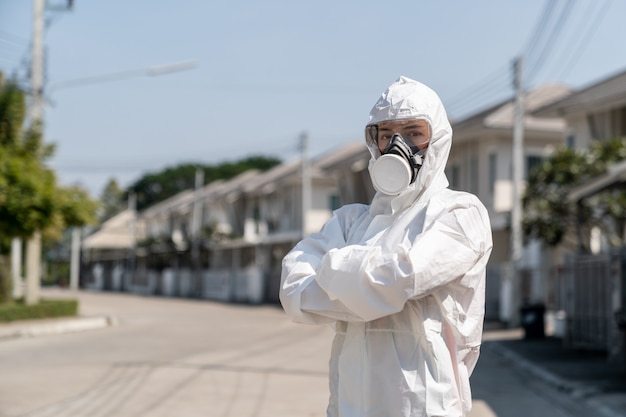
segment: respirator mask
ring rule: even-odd
[[[423,156],[426,152],[426,148],[419,150],[417,146],[409,145],[399,133],[394,133],[388,144],[382,152],[381,156],[376,159],[371,169],[371,177],[374,188],[378,191],[388,195],[395,195],[399,194],[415,181],[423,162]]]

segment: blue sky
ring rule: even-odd
[[[422,81],[439,93],[452,118],[458,118],[512,95],[510,64],[516,56],[524,55],[526,88],[555,81],[578,89],[626,69],[622,45],[626,38],[626,2],[622,0],[565,0],[390,1],[349,0],[220,2],[201,0],[160,1],[156,0],[75,0],[73,11],[60,11],[65,0],[48,0],[46,44],[46,90],[45,129],[46,141],[58,144],[55,157],[50,161],[62,184],[82,184],[96,198],[110,177],[125,187],[145,174],[185,162],[218,163],[255,155],[266,155],[288,160],[298,157],[298,137],[307,131],[313,157],[362,138],[369,110],[383,90],[401,74]],[[0,0],[0,71],[26,81],[32,25],[32,0]],[[155,77],[144,75],[147,68],[191,61],[196,64],[192,69]],[[113,82],[98,81],[98,76],[126,74]],[[68,82],[91,77],[92,83],[72,86]]]

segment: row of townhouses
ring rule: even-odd
[[[85,238],[82,245],[81,285],[86,288],[251,303],[277,302],[282,258],[302,236],[317,231],[340,205],[357,202],[368,203],[374,194],[367,167],[370,156],[363,140],[342,144],[330,152],[307,161],[289,161],[264,172],[248,171],[228,181],[214,182],[194,190],[187,190],[142,211],[127,210],[106,222],[94,233]],[[607,249],[593,256],[567,252],[564,248],[549,248],[536,241],[525,245],[518,266],[511,268],[511,212],[513,205],[512,171],[514,102],[510,99],[458,121],[453,121],[453,144],[447,167],[450,187],[475,193],[489,210],[495,246],[488,264],[486,318],[519,324],[519,310],[524,300],[544,304],[549,313],[546,324],[551,332],[568,340],[572,345],[611,350],[617,353],[624,351],[621,309],[626,299],[622,286],[620,255]],[[524,138],[523,147],[525,175],[559,146],[585,149],[594,141],[626,137],[626,71],[577,91],[558,85],[540,86],[525,94]],[[620,171],[583,185],[571,195],[572,203],[612,186],[618,186],[626,180],[626,165]],[[309,199],[302,191],[308,189]]]

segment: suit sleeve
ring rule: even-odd
[[[408,300],[424,297],[451,283],[462,279],[466,274],[485,268],[492,245],[489,221],[483,205],[468,204],[455,207],[441,216],[427,229],[413,237],[407,232],[397,241],[387,242],[383,240],[376,246],[351,245],[330,249],[321,259],[315,279],[319,287],[328,296],[328,302],[340,303],[351,315],[352,320],[369,321],[401,311]]]
[[[280,300],[285,311],[295,322],[314,324],[334,322],[336,320],[354,321],[359,319],[337,298],[331,299],[326,291],[321,288],[316,280],[324,258],[329,251],[345,247],[346,243],[345,236],[350,226],[351,221],[365,211],[365,206],[357,205],[343,207],[336,211],[333,216],[324,226],[321,231],[302,240],[283,258],[282,266]]]

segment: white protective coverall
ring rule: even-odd
[[[475,195],[450,190],[444,171],[451,145],[452,130],[442,103],[436,93],[425,85],[401,76],[382,96],[371,111],[369,124],[395,119],[416,118],[427,120],[431,127],[431,141],[416,182],[396,197],[377,193],[370,205],[350,204],[338,209],[319,232],[303,239],[283,259],[280,299],[286,313],[296,322],[313,324],[334,323],[336,334],[331,348],[330,369],[330,398],[327,412],[330,417],[465,416],[472,406],[469,377],[478,359],[484,314],[485,271],[492,246],[491,228],[486,210]],[[365,139],[372,155],[370,166],[380,154],[377,145]]]

